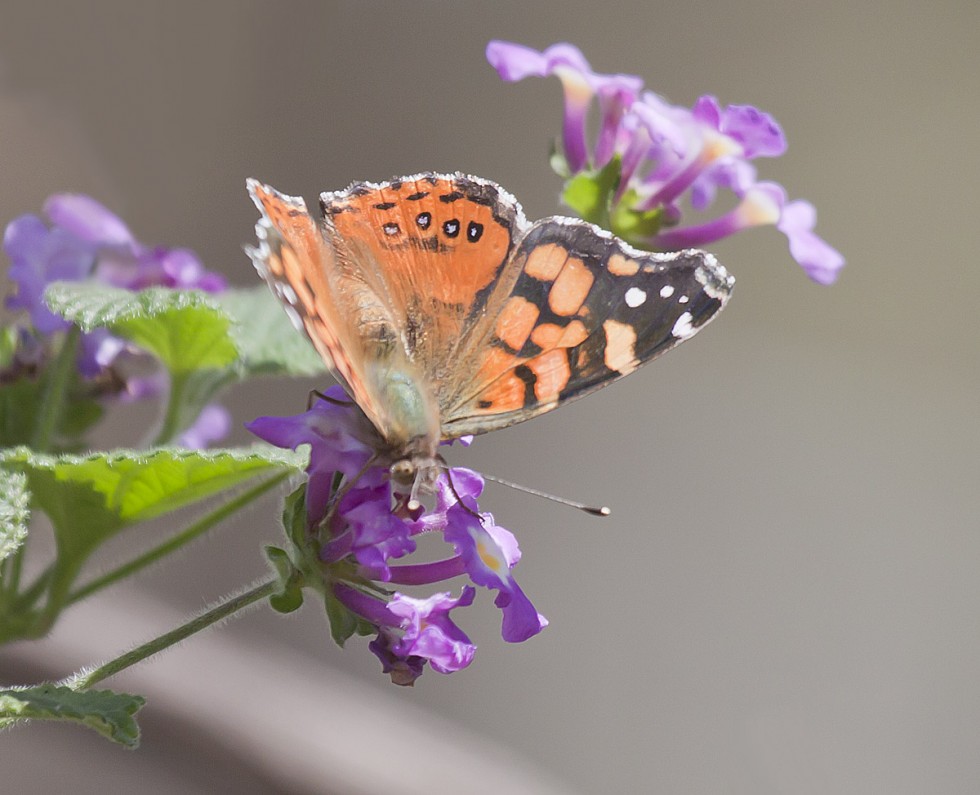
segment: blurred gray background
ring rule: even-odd
[[[503,84],[483,58],[488,38],[506,38],[540,48],[562,39],[578,44],[598,71],[639,73],[650,88],[688,106],[702,92],[767,109],[785,126],[790,152],[759,170],[819,208],[818,232],[847,256],[849,266],[832,289],[807,282],[775,230],[755,230],[712,249],[739,280],[733,301],[715,325],[673,354],[589,399],[450,453],[452,461],[615,509],[604,522],[497,487],[481,503],[522,542],[518,579],[552,626],[525,645],[505,645],[488,595],[462,619],[481,649],[471,669],[446,678],[429,671],[413,690],[391,687],[361,640],[337,650],[316,604],[285,620],[262,609],[107,684],[150,692],[142,750],[126,754],[81,728],[35,725],[0,735],[0,769],[18,792],[364,792],[403,792],[966,793],[980,789],[980,500],[978,496],[980,296],[979,8],[975,3],[612,2],[5,3],[0,26],[0,221],[39,208],[48,193],[88,191],[120,214],[143,241],[187,245],[240,286],[256,281],[240,246],[251,239],[256,214],[243,189],[248,175],[309,198],[357,179],[379,179],[426,169],[461,170],[495,179],[517,195],[531,218],[556,213],[559,183],[545,163],[548,143],[559,131],[562,98],[557,80]],[[61,675],[165,630],[182,616],[265,572],[260,544],[278,541],[272,499],[129,586],[68,613],[48,641],[0,650],[0,678],[12,682]],[[255,382],[227,396],[237,420],[301,411],[313,382]],[[185,695],[207,681],[203,710]],[[127,557],[124,541],[102,564]]]

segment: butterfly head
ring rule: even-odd
[[[396,459],[389,467],[389,473],[392,483],[409,491],[407,506],[411,512],[420,508],[419,495],[433,493],[441,464],[441,460],[434,456],[415,453]]]

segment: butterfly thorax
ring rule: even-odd
[[[380,453],[389,461],[392,478],[403,485],[414,482],[417,471],[435,469],[437,460],[436,453],[440,438],[438,409],[435,400],[407,363],[395,364],[376,362],[366,369],[367,375],[384,394],[386,402],[385,427],[378,429],[382,436],[384,448]]]

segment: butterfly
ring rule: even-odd
[[[393,479],[406,484],[433,477],[439,442],[514,425],[574,400],[626,375],[696,333],[723,308],[735,281],[710,253],[694,250],[665,254],[637,250],[596,226],[581,220],[556,216],[529,223],[515,197],[492,181],[460,174],[421,173],[381,183],[356,182],[345,190],[320,194],[320,215],[311,215],[304,202],[250,178],[246,187],[262,215],[256,227],[259,246],[247,249],[256,268],[283,305],[294,325],[306,334],[330,370],[374,426],[379,434],[378,457],[389,464]]]

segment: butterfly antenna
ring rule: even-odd
[[[484,473],[480,473],[485,479],[522,492],[577,509],[594,516],[605,517],[611,515],[611,509],[606,506],[593,506],[571,500],[529,487],[501,478]]]

